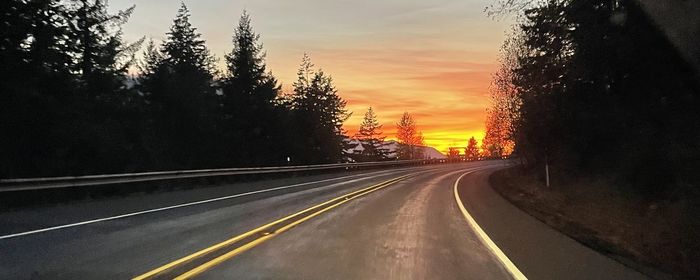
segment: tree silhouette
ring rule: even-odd
[[[419,146],[424,146],[424,140],[421,132],[417,131],[416,122],[411,114],[405,111],[397,124],[397,138],[400,145],[398,151],[398,157],[401,159],[416,159],[423,158],[422,150]]]
[[[251,23],[250,15],[244,11],[234,32],[232,51],[226,55],[227,74],[222,81],[223,93],[222,97],[223,125],[226,129],[225,138],[227,157],[231,159],[237,159],[239,164],[257,165],[283,162],[284,155],[278,153],[278,143],[284,141],[281,125],[278,121],[283,113],[275,104],[280,88],[277,81],[271,73],[266,73],[265,54],[259,41],[259,35],[254,32]]]
[[[295,136],[294,146],[295,158],[304,163],[321,163],[338,162],[343,160],[344,141],[344,131],[341,125],[350,115],[345,108],[346,102],[338,94],[333,84],[331,77],[326,75],[322,70],[315,70],[309,56],[304,54],[300,67],[297,73],[297,81],[293,83],[294,93],[290,98],[289,103],[295,122],[290,134]]]
[[[76,49],[77,59],[74,71],[80,74],[81,88],[86,97],[90,98],[107,99],[119,98],[120,89],[124,88],[123,77],[132,63],[135,51],[141,46],[142,39],[130,45],[125,45],[122,41],[122,30],[114,26],[120,26],[127,22],[134,9],[134,6],[112,15],[107,12],[106,2],[101,0],[80,0],[77,10],[71,12],[75,18],[69,25],[75,39],[73,47]]]
[[[384,140],[387,136],[382,136],[383,132],[381,130],[382,126],[377,119],[377,117],[372,107],[369,107],[363,119],[358,132],[354,137],[359,140],[363,148],[360,159],[364,161],[379,161],[388,159],[388,151],[385,146]]]
[[[146,56],[147,64],[143,67],[150,72],[143,73],[140,83],[149,106],[148,110],[151,117],[148,147],[152,154],[152,159],[156,165],[165,168],[191,168],[204,165],[213,160],[205,155],[212,154],[216,116],[216,95],[212,86],[214,74],[214,59],[210,54],[199,34],[189,21],[190,13],[186,6],[182,4],[167,35],[167,39],[157,52],[152,46]]]
[[[689,166],[696,166],[700,151],[697,147],[700,135],[694,127],[700,127],[700,118],[695,109],[700,101],[696,73],[652,23],[638,4],[630,1],[597,1],[589,2],[552,0],[530,5],[524,11],[522,21],[502,54],[502,68],[494,76],[495,89],[492,93],[493,101],[487,119],[487,132],[485,142],[498,143],[502,136],[503,120],[513,120],[510,133],[516,144],[516,152],[530,164],[543,165],[545,161],[580,173],[610,176],[621,182],[627,182],[643,193],[657,197],[667,191],[669,186],[691,185],[698,180]]]
[[[139,120],[132,108],[132,102],[136,95],[125,87],[126,69],[131,61],[131,56],[138,44],[126,45],[121,39],[120,27],[129,16],[131,9],[112,15],[107,12],[104,1],[60,1],[44,0],[40,1],[9,1],[2,5],[3,38],[0,49],[0,59],[2,64],[0,88],[3,97],[0,129],[11,133],[14,137],[4,137],[0,144],[3,155],[0,171],[0,175],[19,176],[37,176],[115,172],[128,167],[136,152],[130,138],[138,133],[135,123]]]
[[[468,141],[468,143],[465,152],[466,157],[470,160],[478,159],[479,155],[479,151],[478,144],[477,140],[473,137],[471,137]]]
[[[56,1],[8,1],[0,5],[1,21],[3,26],[0,30],[3,39],[0,42],[0,76],[0,93],[2,97],[0,116],[0,128],[5,136],[1,138],[0,176],[13,176],[42,175],[71,172],[66,167],[71,160],[64,157],[56,146],[56,140],[60,140],[69,144],[73,142],[60,133],[74,99],[75,77],[71,70],[72,62],[72,48],[63,42],[71,35],[66,22],[70,19],[60,16],[67,12],[65,7]]]
[[[519,58],[524,56],[525,50],[523,33],[517,29],[512,31],[501,47],[499,61],[500,63],[499,68],[492,76],[492,81],[490,89],[490,105],[487,109],[487,113],[485,127],[485,136],[482,142],[482,146],[486,147],[485,151],[493,151],[490,156],[500,156],[501,154],[509,154],[513,152],[515,147],[515,138],[518,132],[519,118],[521,102],[518,89],[515,85],[517,76],[515,71],[520,67]]]
[[[3,40],[0,40],[0,90],[3,108],[0,112],[0,129],[12,137],[0,137],[0,177],[56,176],[251,165],[278,165],[290,159],[292,163],[328,163],[346,161],[343,122],[350,116],[329,75],[313,68],[309,58],[305,56],[293,94],[281,97],[279,83],[266,69],[264,52],[258,35],[253,31],[249,14],[244,11],[234,32],[232,51],[225,56],[226,72],[220,75],[215,69],[215,62],[199,32],[190,22],[190,12],[184,4],[179,8],[164,42],[149,41],[137,66],[139,73],[135,78],[127,74],[142,40],[129,44],[123,41],[121,28],[133,11],[133,7],[113,14],[107,11],[107,0],[39,0],[35,1],[9,1],[0,7]]]

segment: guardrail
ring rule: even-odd
[[[80,176],[34,178],[8,179],[0,179],[0,192],[7,192],[48,189],[111,184],[150,181],[222,176],[256,174],[294,172],[333,169],[344,169],[367,167],[394,166],[400,165],[421,164],[444,162],[444,160],[404,160],[400,161],[369,162],[359,163],[348,163],[275,167],[231,168],[191,170],[167,171],[120,174],[92,175]]]

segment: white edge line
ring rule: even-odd
[[[454,195],[457,203],[462,213],[474,231],[486,247],[490,249],[490,250],[502,264],[506,270],[510,273],[513,278],[519,280],[527,280],[527,278],[490,238],[466,209],[461,200],[458,191],[458,186],[461,179],[466,175],[473,173],[474,171],[463,173],[455,182],[454,187]]]
[[[356,175],[352,175],[309,182],[301,183],[273,188],[254,191],[238,194],[215,198],[203,200],[181,204],[158,208],[135,212],[125,214],[102,218],[90,220],[74,223],[51,227],[12,234],[0,236],[0,240],[51,231],[78,226],[95,223],[129,217],[179,208],[230,199],[245,196],[261,193],[293,188],[302,186],[344,179],[361,176],[366,174],[358,174]],[[340,182],[343,184],[354,182],[358,180],[370,179],[380,175],[370,177],[366,177],[355,180]],[[390,173],[385,171],[380,171],[375,173]],[[393,171],[403,171],[407,169],[401,169]]]

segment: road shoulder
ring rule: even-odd
[[[459,186],[459,190],[462,201],[467,209],[490,237],[528,278],[533,279],[648,279],[648,277],[579,243],[565,235],[555,230],[519,209],[503,198],[490,187],[488,179],[492,171],[483,171],[464,177]]]

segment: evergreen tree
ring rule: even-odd
[[[520,109],[521,119],[538,120],[527,125],[519,125],[518,146],[529,152],[525,155],[533,162],[543,162],[545,157],[552,158],[551,152],[560,149],[557,139],[562,137],[563,119],[558,117],[562,96],[571,89],[565,86],[570,76],[567,66],[571,58],[572,48],[569,31],[571,23],[567,21],[564,4],[557,0],[550,0],[547,5],[527,10],[525,14],[528,21],[521,26],[524,38],[523,44],[527,50],[524,57],[520,57],[520,64],[516,71],[517,75],[514,82],[519,91],[522,102]]]
[[[382,136],[383,132],[381,130],[382,126],[377,119],[377,117],[372,108],[370,106],[365,114],[358,132],[355,136],[361,143],[363,150],[360,158],[364,161],[379,161],[388,159],[388,151],[385,147],[384,140],[386,136]]]
[[[527,163],[541,165],[547,160],[551,165],[585,174],[607,175],[622,182],[626,181],[650,197],[660,197],[669,185],[691,185],[698,180],[695,169],[700,151],[697,147],[700,136],[696,129],[700,123],[696,108],[698,104],[698,84],[694,72],[648,17],[639,4],[633,1],[568,1],[550,0],[533,4],[524,11],[524,17],[516,36],[516,60],[504,59],[505,73],[496,77],[505,81],[507,96],[495,104],[516,111],[512,116],[517,152]],[[489,129],[486,136],[489,142],[500,137],[497,130]],[[497,128],[499,119],[490,119],[486,127]],[[516,97],[515,106],[509,106],[512,91]],[[491,112],[498,112],[502,108],[494,107]]]
[[[4,39],[0,48],[3,80],[0,84],[8,110],[3,110],[8,116],[3,116],[2,131],[12,131],[17,135],[1,145],[9,151],[4,158],[18,157],[11,166],[3,164],[2,172],[16,175],[31,174],[37,176],[116,172],[123,170],[131,159],[133,144],[129,136],[137,134],[131,123],[137,119],[127,108],[131,97],[126,95],[124,84],[126,69],[139,42],[128,46],[122,42],[120,27],[127,19],[132,9],[112,15],[107,12],[105,3],[99,0],[63,1],[41,0],[37,1],[11,1],[2,5]]]
[[[134,7],[112,14],[107,11],[106,0],[76,0],[68,3],[72,8],[67,14],[70,18],[69,25],[71,30],[70,41],[74,51],[75,62],[71,67],[78,77],[76,107],[71,112],[71,122],[67,129],[75,140],[75,146],[71,148],[71,152],[76,158],[78,165],[84,166],[87,173],[108,172],[118,172],[127,169],[137,168],[135,158],[139,158],[143,152],[139,149],[140,117],[135,107],[140,100],[135,91],[126,87],[127,71],[133,62],[135,52],[140,46],[142,39],[129,45],[123,41],[121,27],[128,19],[133,11]],[[94,164],[84,164],[92,160]]]
[[[60,143],[71,142],[60,131],[60,124],[68,119],[67,115],[73,100],[73,91],[75,84],[75,76],[71,71],[72,49],[67,42],[70,32],[65,14],[68,10],[57,0],[29,1],[9,0],[0,5],[1,18],[0,39],[0,100],[0,129],[4,135],[0,140],[0,177],[49,176],[69,173],[67,161],[68,155],[62,152],[63,148]]]
[[[74,5],[78,7],[71,14],[73,18],[70,22],[72,42],[76,52],[76,62],[74,71],[80,74],[81,86],[86,98],[112,98],[124,88],[124,76],[131,64],[135,52],[139,47],[143,39],[129,45],[123,44],[121,26],[126,22],[134,10],[134,6],[114,14],[108,14],[105,0],[78,0]]]
[[[140,82],[145,83],[150,82],[154,82],[154,79],[148,79],[155,76],[162,64],[164,59],[163,55],[154,41],[152,39],[149,40],[143,53],[143,58],[141,62],[138,66],[140,74],[144,79]],[[147,85],[143,87],[145,88],[153,87],[154,86]]]
[[[189,168],[210,166],[217,160],[211,157],[215,154],[215,123],[217,116],[216,95],[213,87],[214,67],[214,60],[201,37],[189,21],[190,13],[186,6],[182,4],[167,35],[167,39],[158,52],[151,46],[146,55],[146,63],[141,68],[147,70],[140,81],[141,89],[147,100],[152,121],[148,125],[150,133],[148,147],[155,165],[161,168]]]
[[[298,162],[305,163],[336,163],[344,160],[344,132],[341,125],[350,115],[345,108],[346,102],[338,95],[331,78],[321,70],[316,71],[308,55],[304,54],[297,76],[297,80],[294,84],[294,93],[291,97],[289,102],[295,122],[293,128],[289,133],[295,145],[292,149]]]
[[[271,164],[280,163],[285,157],[279,153],[279,145],[284,140],[280,132],[283,128],[279,123],[285,107],[275,105],[280,89],[277,81],[271,73],[266,73],[265,54],[259,41],[259,35],[253,31],[249,14],[244,11],[233,36],[233,50],[226,57],[227,68],[228,72],[223,81],[223,90],[222,105],[228,152],[229,157],[242,160],[238,163],[253,164]]]

